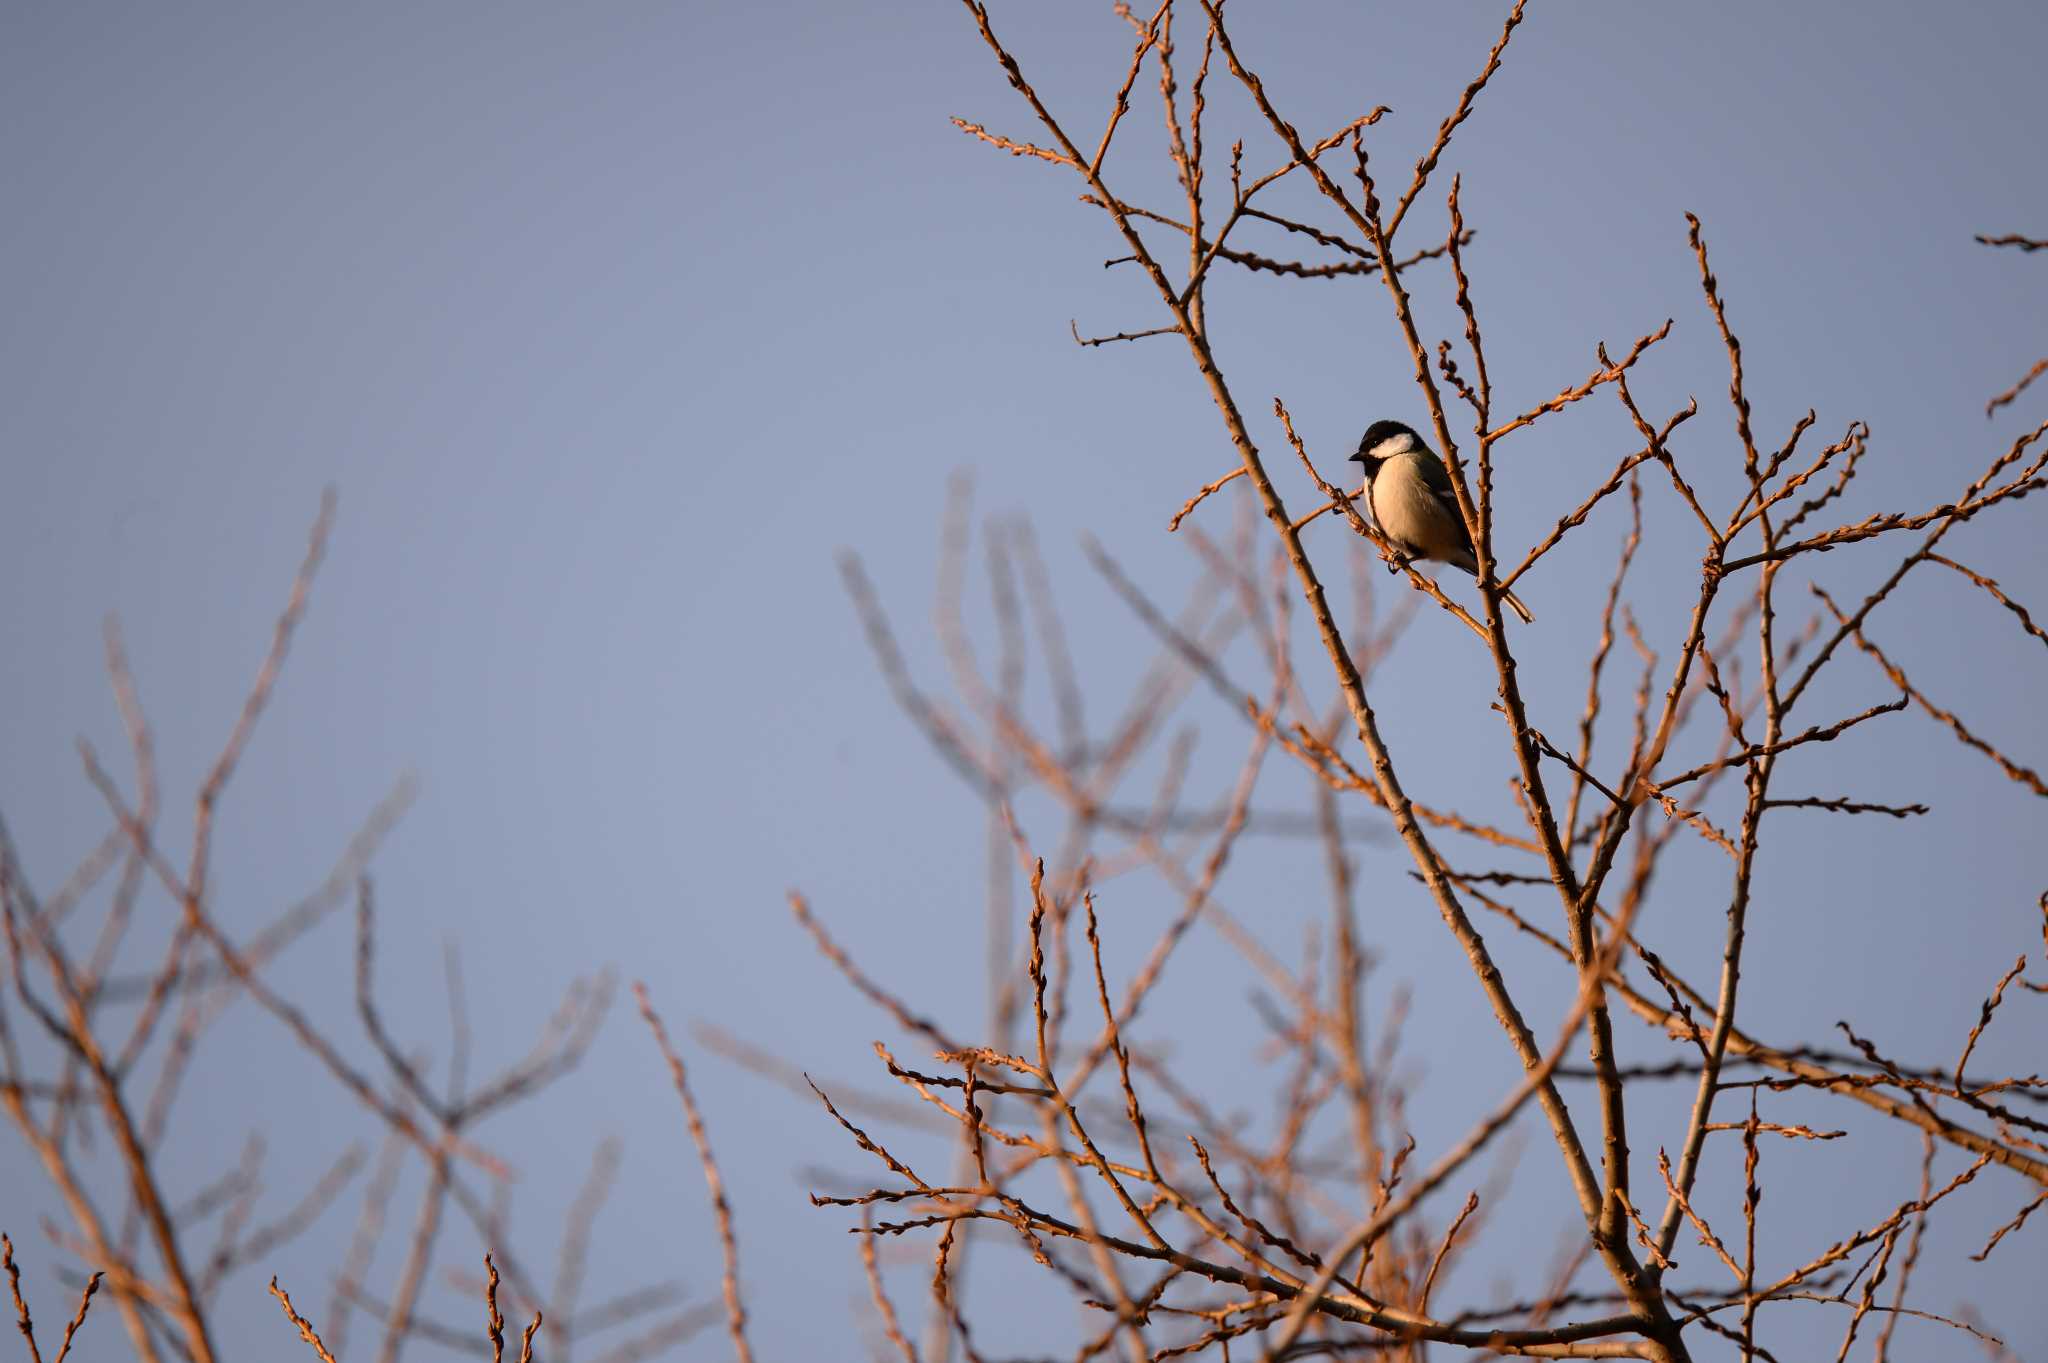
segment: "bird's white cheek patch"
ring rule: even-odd
[[[1410,434],[1403,432],[1387,438],[1374,445],[1369,452],[1369,457],[1375,460],[1385,460],[1408,452],[1416,447],[1415,438]]]

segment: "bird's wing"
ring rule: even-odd
[[[1415,461],[1423,481],[1430,491],[1462,527],[1463,521],[1458,507],[1454,488],[1446,467],[1437,456],[1427,451],[1417,451]]]

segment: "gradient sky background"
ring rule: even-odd
[[[963,1032],[978,1022],[982,813],[888,701],[832,567],[841,546],[863,553],[923,677],[943,676],[927,622],[947,474],[972,469],[981,509],[1032,516],[1105,720],[1146,654],[1073,545],[1091,532],[1162,597],[1191,580],[1165,517],[1235,459],[1177,342],[1077,350],[1066,331],[1135,330],[1161,320],[1073,179],[961,137],[949,114],[1037,136],[962,12],[952,5],[279,6],[14,6],[0,16],[0,162],[5,168],[0,635],[0,807],[40,887],[52,887],[105,828],[71,744],[120,748],[100,661],[100,618],[120,613],[173,801],[186,800],[234,718],[326,484],[341,494],[336,539],[281,691],[223,811],[216,892],[222,917],[245,928],[316,882],[368,810],[407,771],[421,794],[378,861],[387,1008],[409,1042],[445,1054],[441,943],[461,941],[486,1064],[521,1055],[571,976],[609,965],[647,981],[675,1027],[710,1019],[829,1079],[870,1081],[870,1038],[903,1039],[807,949],[782,903],[800,885],[839,934]],[[1812,405],[1825,439],[1859,416],[1876,431],[1854,516],[1949,498],[2041,407],[2033,397],[1987,424],[1982,405],[2041,353],[2042,260],[1975,246],[1971,233],[2048,230],[2036,100],[2048,15],[2039,5],[1537,6],[1444,167],[1464,173],[1473,271],[1502,406],[1536,402],[1670,315],[1679,322],[1636,385],[1649,411],[1702,399],[1685,453],[1720,488],[1736,469],[1721,359],[1684,241],[1684,210],[1704,217],[1767,440]],[[1843,1016],[1916,1062],[1951,1061],[1985,990],[2038,933],[2042,807],[1920,717],[1899,716],[1786,770],[1800,792],[1934,803],[1926,821],[1781,833],[1754,919],[1742,1017],[1764,1036],[1825,1042]],[[601,1219],[593,1282],[681,1276],[699,1301],[716,1294],[717,1257],[698,1171],[653,1048],[622,1007],[573,1081],[483,1137],[524,1169],[514,1224],[541,1265],[597,1141],[625,1137],[625,1188]],[[764,1357],[857,1357],[859,1272],[843,1214],[806,1205],[814,1165],[871,1176],[823,1113],[690,1043],[699,1091],[732,1188]],[[1400,181],[1497,32],[1502,6],[1246,6],[1238,41],[1305,131],[1391,104],[1372,148]],[[1264,441],[1278,392],[1327,466],[1374,416],[1423,417],[1378,284],[1217,277],[1210,304],[1224,365]],[[1382,956],[1375,991],[1417,986],[1409,1046],[1424,1153],[1507,1086],[1512,1063],[1398,847],[1364,848],[1366,938]],[[271,1142],[270,1212],[366,1127],[339,1095],[284,1073],[292,1047],[246,1004],[187,1094],[166,1160],[180,1189],[216,1176],[255,1120]],[[2048,755],[2038,649],[1959,579],[1926,577],[1874,622],[1929,691],[2036,766]],[[1495,809],[1509,761],[1470,640],[1425,615],[1375,690],[1414,788]],[[1921,1305],[1977,1304],[2025,1357],[2048,1341],[2038,1224],[1967,1275],[1954,1269],[2025,1197],[1994,1170],[1932,1223]],[[1918,1142],[1882,1129],[1845,1151],[1767,1150],[1766,1204],[1795,1263],[1910,1192]],[[1614,507],[1531,581],[1523,674],[1539,726],[1569,732],[1620,519]],[[1224,1107],[1257,1108],[1264,1089],[1241,964],[1199,935],[1160,1005],[1181,1062]],[[1005,5],[996,14],[1046,98],[1092,141],[1129,45],[1107,4]],[[1508,538],[1537,535],[1632,442],[1605,400],[1518,439],[1503,457]],[[259,1283],[275,1270],[319,1303],[355,1213],[348,1200],[299,1243],[230,1285],[221,1315],[236,1358],[293,1349]],[[1222,891],[1291,960],[1325,896],[1312,848],[1248,843]],[[1466,1264],[1457,1290],[1526,1285],[1570,1221],[1546,1140],[1530,1130],[1518,1245]],[[1724,875],[1665,887],[1644,928],[1704,980],[1719,949]],[[1991,512],[1958,542],[2022,601],[2044,602],[2039,506]],[[13,1138],[0,1142],[4,1211],[46,1318],[58,1315],[39,1175]],[[368,1056],[347,1015],[349,929],[338,918],[280,963],[280,976]],[[1647,484],[1662,563],[1631,599],[1673,634],[1700,547]],[[1156,102],[1138,103],[1112,171],[1165,207]],[[1104,913],[1124,978],[1170,907],[1137,885]],[[1992,1068],[2038,1070],[2043,1003],[2022,998],[1985,1043]],[[1216,799],[1242,751],[1243,729],[1212,705],[1197,787]],[[1808,723],[1888,698],[1882,677],[1851,657]],[[1838,1340],[1842,1311],[1782,1308],[1790,1359]],[[1855,593],[1897,560],[1881,546],[1829,555],[1821,580]],[[1020,1351],[1042,1341],[1025,1308],[1056,1301],[1036,1271],[1008,1274]],[[1213,135],[1246,130],[1249,168],[1275,157],[1220,78]],[[1650,1103],[1634,1144],[1648,1176],[1680,1117]],[[1454,335],[1442,276],[1419,271],[1430,335]],[[1306,784],[1276,759],[1265,804],[1305,808]],[[1900,1348],[1957,1357],[1967,1341],[1907,1325]],[[1417,206],[1416,242],[1441,236],[1441,189]],[[469,1322],[476,1303],[437,1285],[432,1314]],[[1622,1020],[1630,1056],[1666,1053]],[[721,1357],[716,1330],[684,1352]]]

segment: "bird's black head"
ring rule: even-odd
[[[1373,423],[1366,431],[1350,461],[1364,463],[1368,474],[1374,472],[1385,459],[1413,448],[1421,448],[1423,443],[1410,427],[1398,421],[1382,420]]]

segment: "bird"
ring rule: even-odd
[[[1413,559],[1441,561],[1477,577],[1479,565],[1446,468],[1411,427],[1397,421],[1379,420],[1367,429],[1351,461],[1364,465],[1362,492],[1382,533],[1403,553]],[[1503,591],[1500,598],[1526,623],[1533,623],[1533,614],[1512,592]]]

